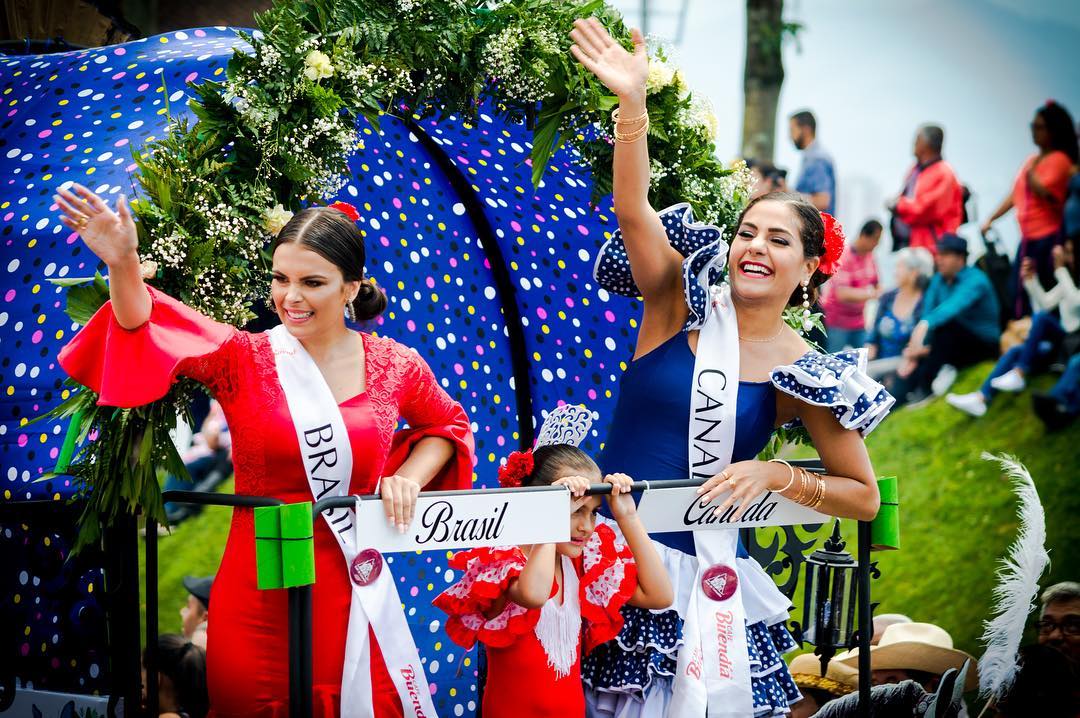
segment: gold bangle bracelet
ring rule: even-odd
[[[824,479],[819,477],[819,494],[817,499],[811,506],[811,508],[816,510],[821,504],[825,497],[826,484]]]
[[[807,499],[804,505],[812,508],[815,504],[815,502],[819,501],[823,494],[824,490],[824,481],[820,477],[814,476],[815,484],[812,494]]]
[[[801,504],[803,495],[807,487],[808,479],[805,469],[799,466],[800,485],[799,490],[795,497],[792,498],[793,501]]]
[[[633,142],[644,137],[648,132],[649,128],[649,124],[647,121],[640,129],[627,133],[622,133],[615,129],[613,133],[616,141],[627,143]]]
[[[616,107],[612,112],[611,117],[613,121],[618,124],[629,124],[639,122],[643,120],[648,120],[649,115],[647,110],[643,112],[640,116],[632,118],[622,118],[620,115],[620,108]]]
[[[788,469],[790,473],[789,480],[784,487],[776,492],[781,494],[793,486],[795,479],[795,469],[790,463],[782,459],[770,459],[768,463],[779,463],[785,465]]]

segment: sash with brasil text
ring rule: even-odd
[[[341,691],[341,718],[366,718],[374,716],[370,668],[371,652],[367,628],[372,628],[407,717],[412,718],[434,718],[436,714],[428,688],[428,683],[406,620],[391,572],[377,552],[369,548],[359,550],[355,509],[338,508],[324,512],[323,516],[340,546],[351,580],[352,592]],[[352,472],[353,459],[347,430],[339,408],[319,368],[300,343],[282,324],[269,332],[278,377],[296,430],[308,482],[314,499],[348,495]]]

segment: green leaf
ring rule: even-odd
[[[109,291],[103,277],[97,272],[91,283],[85,283],[69,287],[65,312],[73,322],[85,326],[93,315],[109,300]]]

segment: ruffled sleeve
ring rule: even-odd
[[[779,390],[811,405],[829,407],[843,428],[856,430],[865,438],[890,411],[896,400],[881,385],[865,373],[867,357],[865,348],[826,354],[810,351],[791,364],[777,367],[771,372],[771,383]],[[801,425],[801,421],[797,419],[785,426],[791,428]]]
[[[503,647],[510,645],[520,636],[534,629],[540,617],[540,609],[527,609],[508,599],[499,614],[490,618],[486,615],[508,588],[511,581],[520,575],[526,564],[526,556],[516,546],[472,549],[456,553],[449,563],[450,567],[463,572],[461,578],[433,600],[433,605],[449,615],[444,628],[452,641],[465,648],[471,648],[477,640],[490,646]],[[553,583],[552,596],[558,591]]]
[[[703,325],[709,303],[709,288],[721,281],[726,265],[728,245],[723,238],[724,228],[694,221],[691,205],[681,202],[658,212],[669,242],[684,258],[682,269],[685,299],[690,312],[684,330],[698,329]],[[616,230],[602,246],[595,262],[593,274],[595,280],[607,291],[624,296],[637,297],[641,294],[632,276],[629,258],[621,230]]]
[[[637,586],[637,570],[632,553],[626,544],[617,542],[615,532],[606,524],[599,524],[584,549],[581,559],[581,578],[579,586],[581,612],[584,623],[584,650],[586,654],[599,645],[616,637],[623,627],[624,619],[620,610],[634,594]]]
[[[474,464],[474,439],[466,413],[460,404],[452,399],[440,385],[425,361],[415,351],[405,350],[406,361],[405,365],[404,392],[400,405],[400,414],[408,424],[408,428],[394,434],[386,464],[387,472],[394,472],[406,460],[413,447],[420,441],[429,437],[439,437],[450,441],[454,449],[454,454],[443,469],[425,486],[425,490],[444,490],[467,489],[471,486]]]
[[[101,307],[84,327],[59,353],[59,363],[73,379],[99,394],[98,404],[128,408],[148,404],[165,396],[178,375],[184,374],[184,362],[213,370],[213,363],[189,361],[203,359],[215,354],[237,331],[234,327],[217,322],[163,293],[148,287],[152,302],[151,318],[137,329],[125,329],[116,321],[110,301]]]

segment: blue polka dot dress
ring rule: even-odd
[[[672,609],[657,611],[623,607],[624,626],[617,638],[595,649],[581,664],[589,715],[628,718],[661,718],[667,714],[689,596],[696,587],[697,564],[691,532],[652,535],[677,594]],[[689,461],[686,431],[695,358],[683,332],[647,354],[631,362],[623,377],[609,435],[598,461],[603,471],[661,478],[684,478]],[[768,383],[739,382],[733,462],[753,458],[766,446],[775,426],[775,392],[780,391],[817,406],[828,406],[841,425],[867,435],[881,421],[895,402],[882,386],[865,375],[865,351],[848,351],[827,355],[810,351],[792,364],[775,367]],[[735,565],[742,585],[755,716],[786,715],[790,704],[802,698],[781,655],[797,647],[785,625],[790,604],[759,565],[741,549]],[[685,258],[683,268],[687,303],[691,310],[686,329],[697,328],[707,312],[708,295],[700,281],[719,282],[727,249],[719,229],[695,224],[687,205],[678,205],[660,214],[672,244]],[[609,292],[637,295],[619,232],[614,234],[598,257],[594,276]]]

